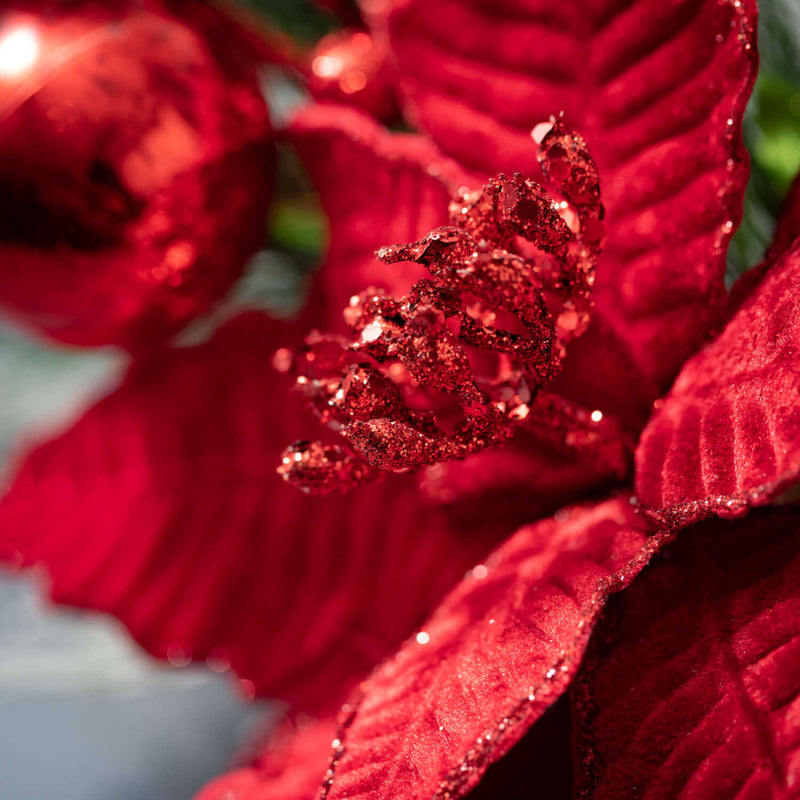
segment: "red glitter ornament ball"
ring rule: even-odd
[[[226,291],[263,240],[273,169],[271,128],[252,59],[217,13],[200,2],[125,1],[108,4],[96,2],[19,3],[0,12],[0,303],[21,322],[63,342],[81,345],[117,344],[131,350],[143,350],[171,334]]]

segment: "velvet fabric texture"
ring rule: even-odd
[[[754,0],[625,1],[369,0],[363,16],[388,67],[377,78],[418,133],[391,133],[354,98],[353,106],[310,104],[284,132],[309,170],[330,224],[329,246],[301,321],[276,323],[257,313],[231,321],[203,346],[163,351],[133,366],[121,386],[60,436],[27,454],[0,508],[0,548],[12,564],[45,566],[55,600],[116,613],[151,652],[177,662],[197,659],[234,667],[247,692],[289,700],[289,718],[252,763],[216,780],[199,795],[202,800],[406,799],[531,796],[538,789],[552,797],[740,800],[796,796],[800,654],[796,646],[798,510],[787,503],[798,476],[797,308],[800,250],[795,246],[800,192],[792,191],[767,260],[727,298],[723,283],[726,248],[740,218],[748,168],[740,124],[757,65]],[[506,446],[326,498],[302,498],[273,473],[283,444],[320,434],[268,362],[276,348],[293,348],[310,328],[342,330],[340,315],[352,296],[372,285],[399,296],[423,274],[418,264],[379,265],[372,253],[381,246],[415,241],[447,221],[449,196],[503,170],[538,178],[536,126],[561,114],[584,138],[598,166],[608,234],[597,266],[593,325],[568,348],[563,373],[547,388],[618,425],[635,459],[624,477],[590,469],[572,450],[543,447],[525,430]]]

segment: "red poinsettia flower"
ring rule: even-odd
[[[134,365],[122,385],[65,433],[28,455],[0,507],[0,547],[15,564],[45,564],[56,601],[115,612],[149,651],[175,660],[201,659],[235,668],[249,691],[283,698],[319,716],[280,731],[254,766],[221,778],[202,792],[202,800],[276,798],[335,798],[528,796],[533,785],[548,797],[792,797],[797,795],[799,661],[797,599],[799,516],[790,508],[765,508],[798,481],[796,273],[800,259],[788,222],[763,268],[728,306],[722,280],[727,242],[737,224],[747,171],[740,121],[755,71],[755,3],[741,0],[513,4],[404,0],[370,4],[368,15],[377,39],[391,52],[407,115],[426,135],[390,134],[358,110],[313,105],[296,119],[290,133],[319,190],[330,221],[330,248],[303,318],[293,325],[248,314],[226,325],[205,345],[160,353]],[[433,346],[488,320],[449,303],[470,294],[517,316],[524,327],[491,348],[526,362],[553,401],[540,407],[513,383],[514,438],[485,450],[437,417],[443,407],[433,392],[414,408],[373,405],[392,391],[386,386],[359,409],[362,425],[344,432],[372,469],[430,465],[427,470],[364,483],[361,468],[336,472],[361,485],[346,494],[303,497],[273,470],[283,446],[294,438],[314,438],[317,429],[267,363],[279,346],[318,357],[301,343],[309,327],[342,332],[341,309],[369,285],[388,291],[354,303],[357,332],[382,320],[419,329],[399,360],[417,384],[453,394],[465,409],[485,404],[489,385],[467,397],[473,366]],[[414,430],[434,433],[441,450],[402,452],[397,438],[372,436],[388,408]],[[506,253],[483,272],[466,249],[450,262],[448,247],[480,232]],[[583,140],[597,167],[606,235],[598,256],[599,198],[575,192],[573,166],[593,180]],[[562,335],[570,311],[583,328],[584,292],[563,293],[583,276],[594,300],[590,327],[579,337]],[[635,443],[635,467],[574,443],[579,441]],[[410,293],[432,309],[411,319],[387,298]],[[414,263],[390,267],[373,260],[376,247],[419,241],[419,246],[387,251],[384,260],[411,256]],[[453,192],[465,203],[468,226],[444,229]],[[533,352],[534,336],[555,313],[549,350]],[[551,146],[580,153],[558,177]],[[496,180],[483,196],[472,194],[498,171],[523,173],[521,180]],[[571,424],[548,432],[555,408],[568,409]],[[554,131],[529,136],[534,126],[564,112]],[[605,493],[607,498],[555,511],[559,504]],[[503,295],[500,265],[519,292]],[[361,340],[375,343],[384,335],[380,324]],[[357,379],[370,387],[380,382],[377,370]],[[520,297],[542,305],[530,318]],[[398,653],[361,678],[406,638]],[[423,298],[423,266],[434,273]],[[558,210],[538,186],[549,182]]]

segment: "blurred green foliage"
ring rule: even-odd
[[[278,148],[278,167],[276,177],[276,196],[271,208],[268,223],[269,247],[291,257],[304,272],[317,266],[323,253],[328,236],[327,221],[311,182],[300,160],[289,146],[281,144]]]
[[[746,112],[744,130],[745,142],[751,155],[751,177],[745,198],[743,222],[732,243],[728,260],[728,280],[729,284],[745,271],[758,263],[770,241],[781,203],[800,166],[800,2],[796,0],[760,0],[759,43],[761,66],[755,88]]]
[[[754,105],[753,112],[757,127],[757,131],[750,144],[753,152],[753,160],[781,194],[787,191],[800,165],[800,86],[785,76],[764,71],[758,86],[757,101]]]
[[[334,15],[309,0],[239,0],[242,5],[260,13],[268,21],[301,44],[312,44],[338,25]]]
[[[269,221],[270,243],[276,250],[292,252],[316,260],[320,254],[325,233],[326,227],[322,212],[319,208],[297,201],[288,200],[274,204]]]

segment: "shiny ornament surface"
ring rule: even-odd
[[[116,344],[139,351],[170,335],[226,291],[262,241],[272,173],[272,148],[268,115],[251,62],[229,32],[214,25],[217,14],[201,4],[111,3],[18,4],[0,15],[0,302],[21,322],[61,341],[81,345]]]

